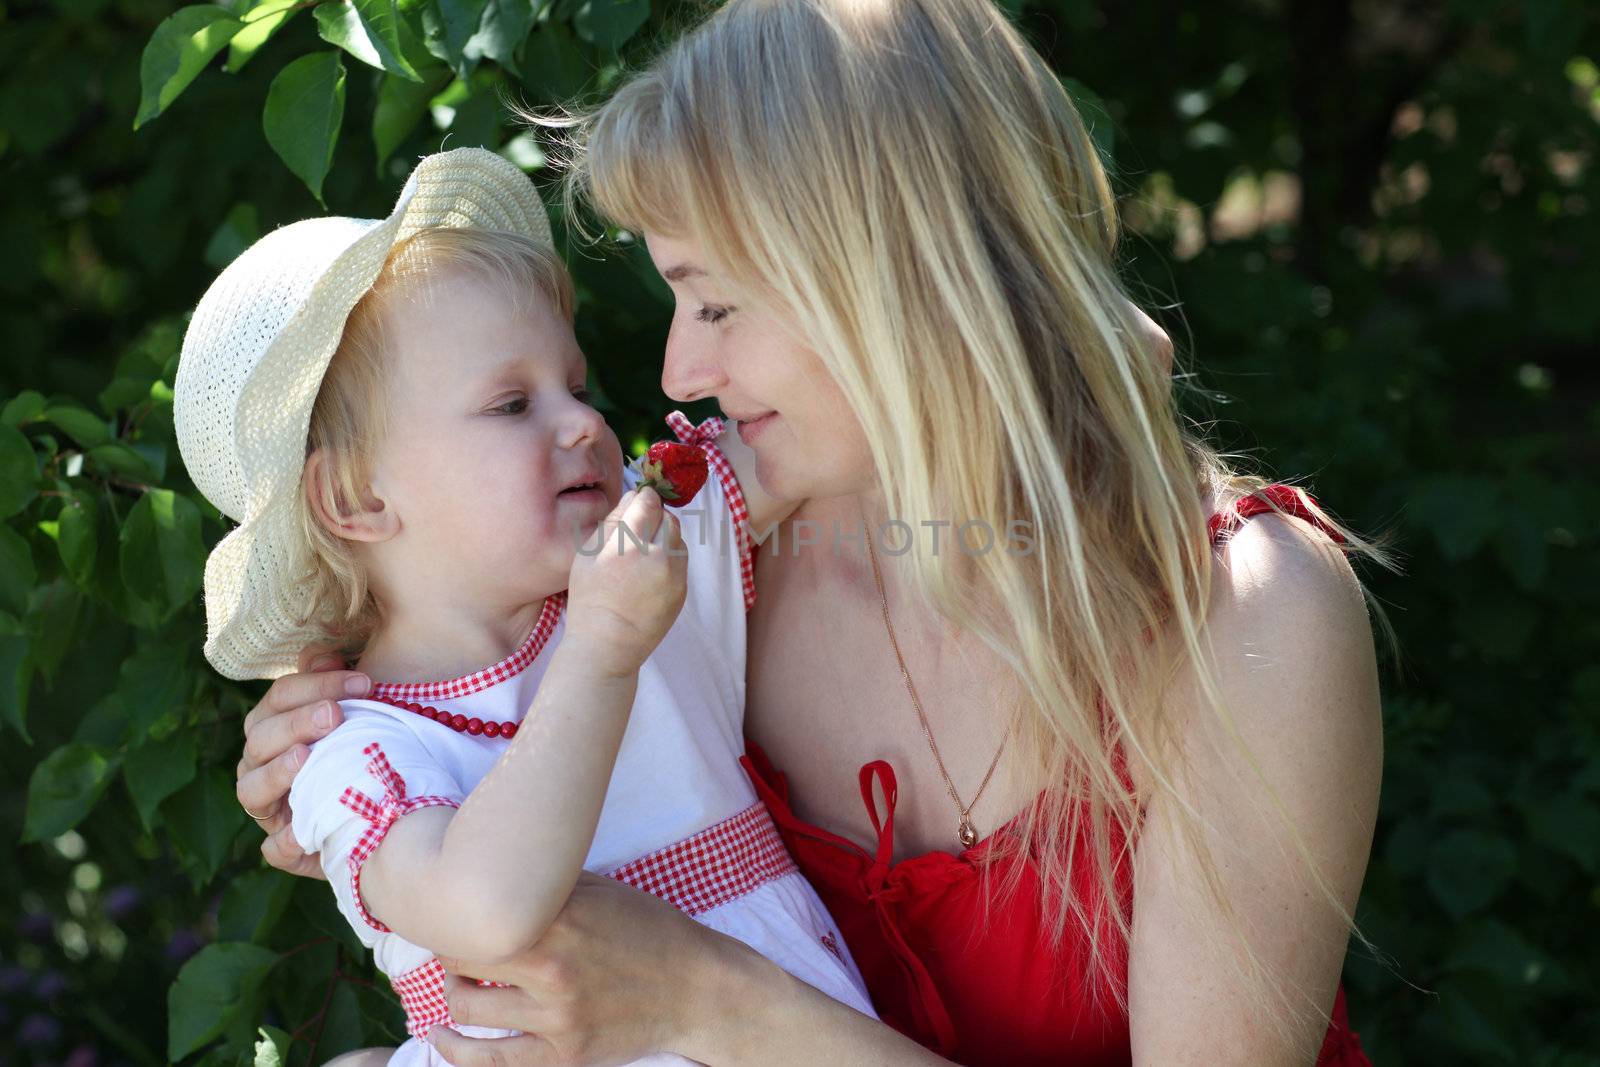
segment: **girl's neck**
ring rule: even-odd
[[[543,609],[545,598],[508,612],[475,610],[471,607],[433,605],[423,610],[409,610],[403,605],[385,606],[383,619],[360,658],[358,668],[379,684],[443,681],[471,674],[507,658],[525,642]]]

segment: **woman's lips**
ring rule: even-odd
[[[774,421],[778,417],[775,411],[750,421],[740,421],[737,428],[737,432],[741,439],[746,445],[753,445]]]

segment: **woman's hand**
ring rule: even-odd
[[[445,1027],[434,1027],[427,1037],[448,1061],[460,1067],[625,1062],[660,1050],[714,1063],[715,1029],[724,1021],[738,1023],[737,1011],[715,991],[733,986],[728,977],[750,968],[772,966],[745,946],[698,923],[656,897],[606,877],[583,872],[563,911],[536,944],[505,964],[489,967],[448,959],[442,961],[450,974],[508,983],[512,988],[481,987],[453,976],[446,980],[449,1009],[456,1023],[521,1030],[525,1037],[471,1040]]]
[[[303,852],[292,835],[287,797],[291,782],[309,754],[309,744],[331,732],[343,718],[337,700],[367,694],[372,682],[364,675],[344,669],[344,663],[330,650],[312,647],[301,652],[299,673],[278,678],[245,720],[246,744],[236,770],[236,795],[243,809],[268,833],[260,848],[269,865],[289,873],[319,878],[324,877],[316,855]]]

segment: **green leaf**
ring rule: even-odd
[[[274,79],[269,89],[263,115],[263,127],[268,142],[290,170],[303,181],[318,201],[322,204],[322,184],[329,170],[342,121],[345,99],[345,72],[338,51],[323,51],[304,56],[288,64]]]
[[[143,484],[153,483],[160,480],[160,473],[142,453],[117,440],[88,450],[85,454],[90,463],[108,475],[119,476]]]
[[[268,936],[287,907],[293,892],[293,877],[268,868],[259,868],[232,880],[223,895],[218,914],[218,937],[223,940],[259,942]]]
[[[0,411],[0,424],[16,427],[40,417],[45,407],[45,399],[39,392],[32,390],[25,390],[8,401]]]
[[[0,524],[0,608],[18,616],[26,614],[29,594],[37,579],[31,548],[26,539],[8,526]]]
[[[1432,532],[1444,556],[1452,562],[1458,562],[1473,554],[1498,527],[1501,519],[1501,505],[1499,487],[1488,479],[1455,475],[1445,475],[1423,480],[1414,488],[1411,498],[1412,516]]]
[[[237,73],[256,53],[300,8],[299,0],[263,0],[242,16],[243,28],[229,41],[229,54],[223,69],[229,73]]]
[[[227,9],[216,5],[200,4],[181,8],[159,25],[144,49],[140,67],[141,99],[134,129],[159,116],[243,26]]]
[[[165,718],[176,725],[185,707],[193,678],[188,668],[189,648],[181,643],[161,641],[143,645],[121,663],[117,692],[129,716],[136,741],[141,740],[154,725]],[[167,731],[157,731],[164,736]]]
[[[76,826],[90,811],[104,790],[116,768],[116,763],[106,752],[88,745],[71,743],[54,751],[35,768],[29,783],[23,840],[27,842],[51,839]]]
[[[207,946],[185,964],[168,993],[168,1057],[175,1063],[223,1033],[239,1018],[255,1012],[261,984],[279,955],[261,946],[238,943],[218,943]]]
[[[258,239],[261,235],[257,210],[254,204],[242,202],[233,206],[214,232],[202,256],[208,265],[220,271]]]
[[[535,11],[529,0],[487,0],[477,31],[464,45],[463,52],[473,58],[488,57],[510,71],[516,71],[515,52],[527,37],[534,23]]]
[[[320,36],[368,65],[415,82],[423,80],[403,55],[399,34],[400,16],[394,0],[325,0],[313,9]]]
[[[121,529],[120,561],[124,585],[134,599],[152,607],[163,617],[187,602],[200,590],[206,552],[201,537],[199,511],[191,500],[170,490],[153,489],[144,493],[129,514]]]
[[[47,408],[43,413],[43,418],[64,431],[85,448],[91,448],[102,444],[111,439],[111,431],[104,419],[77,405],[60,405]]]
[[[519,76],[525,85],[540,92],[549,101],[564,101],[579,94],[588,84],[593,74],[593,68],[586,57],[584,47],[577,42],[565,24],[549,20],[528,36],[523,47],[523,58]]]
[[[233,780],[219,768],[212,767],[167,801],[162,810],[173,841],[191,862],[204,882],[213,878],[227,857],[233,841],[246,819],[237,802]]]
[[[429,101],[442,87],[441,80],[449,76],[441,72],[440,76],[420,83],[410,81],[387,74],[383,75],[373,116],[372,129],[378,169],[380,174],[384,163],[402,143],[427,112]]]
[[[50,678],[80,639],[77,629],[79,614],[85,599],[65,578],[56,579],[37,585],[30,591],[27,620],[33,638],[32,655],[34,665],[41,674]]]
[[[26,711],[32,672],[30,657],[31,640],[16,620],[0,614],[0,720],[12,726],[28,745],[32,743],[26,727]]]
[[[1500,895],[1516,871],[1516,850],[1509,842],[1477,831],[1453,831],[1436,840],[1430,850],[1427,880],[1430,890],[1451,915],[1460,919],[1488,905]]]
[[[466,55],[466,45],[477,32],[488,0],[439,0],[422,8],[425,46],[432,54],[450,65],[458,77],[466,78],[476,64],[476,58]]]
[[[22,511],[37,496],[38,467],[34,450],[26,435],[11,425],[0,425],[0,519],[8,518]]]
[[[66,502],[58,517],[57,547],[66,573],[81,589],[90,589],[94,573],[99,541],[99,512],[95,498],[87,493],[74,493]]]
[[[650,0],[586,0],[574,16],[573,26],[579,37],[603,49],[616,50],[636,33],[648,20],[650,13]]]
[[[149,741],[135,748],[126,755],[123,770],[124,780],[139,816],[147,831],[153,827],[156,811],[161,803],[195,779],[197,751],[193,733],[179,730],[160,741]]]

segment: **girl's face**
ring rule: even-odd
[[[702,247],[691,239],[648,235],[646,241],[652,260],[674,294],[676,303],[664,359],[662,386],[667,395],[683,403],[713,395],[757,458],[757,476],[763,488],[776,498],[794,500],[840,496],[871,490],[876,483],[870,450],[857,418],[818,355],[800,343],[771,310],[738,304],[731,286],[712,273]]]
[[[591,532],[621,497],[622,454],[617,438],[587,399],[585,359],[565,318],[537,292],[515,302],[496,285],[464,273],[450,273],[424,282],[414,299],[395,300],[387,326],[392,343],[389,421],[374,464],[372,487],[398,524],[385,571],[428,595],[470,599],[486,608],[512,607],[564,586],[582,533]],[[593,492],[564,492],[573,482],[597,482]]]

